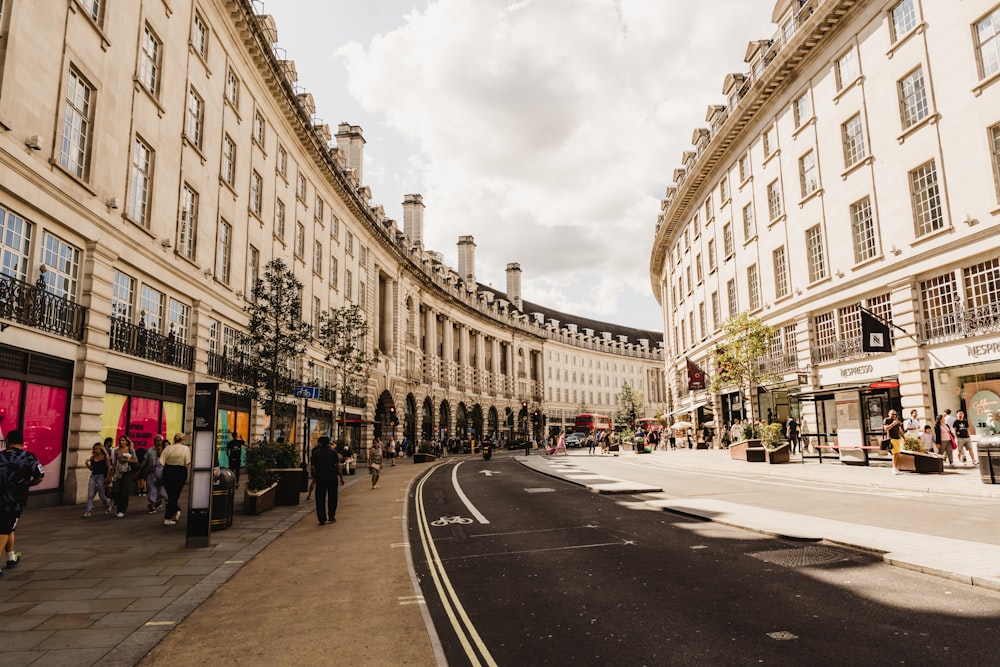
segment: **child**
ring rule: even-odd
[[[935,452],[935,441],[932,426],[926,425],[920,436],[922,450],[926,452]]]

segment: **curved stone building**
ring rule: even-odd
[[[663,200],[651,258],[651,285],[664,311],[669,401],[674,412],[698,410],[701,418],[727,422],[746,413],[745,401],[753,400],[754,414],[783,419],[790,412],[803,417],[808,430],[821,441],[866,444],[881,437],[882,419],[891,407],[931,420],[946,409],[967,411],[973,424],[984,424],[986,411],[1000,408],[1000,59],[1000,5],[994,0],[974,0],[957,3],[920,0],[779,0],[774,9],[775,35],[748,44],[745,67],[722,77],[723,102],[707,107],[706,127],[696,129]],[[745,311],[775,327],[778,335],[770,355],[761,360],[782,377],[750,398],[731,387],[717,395],[687,389],[686,358],[712,373],[712,358],[725,319]],[[865,352],[862,348],[862,309],[891,326],[892,352]]]
[[[244,372],[248,297],[268,260],[280,257],[303,285],[301,318],[315,325],[321,312],[348,304],[360,305],[371,328],[366,344],[380,356],[363,393],[344,397],[346,438],[359,448],[377,434],[385,437],[478,439],[484,434],[535,438],[566,424],[570,407],[608,407],[613,383],[630,382],[648,397],[663,396],[661,335],[576,319],[521,301],[519,268],[509,271],[508,294],[476,283],[473,238],[458,238],[458,270],[443,265],[441,254],[424,248],[424,203],[417,193],[404,198],[402,227],[387,217],[364,182],[362,128],[342,122],[334,131],[318,117],[312,97],[297,82],[295,65],[278,45],[276,25],[249,0],[70,0],[44,3],[0,2],[0,432],[20,427],[47,469],[42,498],[73,503],[84,497],[88,474],[83,464],[93,442],[127,433],[143,448],[155,434],[192,430],[195,383],[219,384],[219,461],[226,465],[225,443],[233,432],[251,441],[268,432],[304,445],[333,430],[336,371],[313,344],[285,370],[291,383],[317,389],[308,401],[287,396],[272,416],[237,393]],[[558,414],[550,415],[546,376],[585,359],[603,393],[552,400]],[[543,418],[519,421],[523,404]],[[664,406],[647,400],[648,415]]]

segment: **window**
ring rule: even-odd
[[[276,166],[276,171],[285,179],[287,175],[287,153],[283,146],[279,146],[277,151]]]
[[[859,75],[857,52],[853,47],[848,51],[835,62],[835,69],[837,89],[842,90],[856,80]]]
[[[186,184],[182,188],[179,220],[177,234],[177,253],[189,259],[193,259],[195,250],[195,237],[197,226],[198,204],[198,194]]]
[[[144,29],[140,47],[139,62],[139,80],[148,92],[157,98],[159,91],[162,44],[147,24]]]
[[[296,197],[304,203],[306,198],[307,192],[307,183],[306,179],[303,174],[299,173],[297,177],[296,192]]]
[[[143,326],[156,332],[160,332],[163,327],[165,303],[165,297],[163,293],[147,285],[143,285],[140,292],[140,321]]]
[[[250,209],[253,214],[259,217],[262,212],[263,183],[261,175],[256,171],[252,172],[250,187]]]
[[[706,306],[704,302],[700,302],[698,307],[699,315],[699,326],[701,334],[702,339],[706,338],[708,334],[707,320],[706,311]]]
[[[47,268],[44,277],[47,290],[53,294],[71,301],[76,301],[80,254],[80,250],[46,231],[43,235],[42,262]]]
[[[818,178],[818,174],[815,155],[814,151],[811,150],[799,158],[799,169],[801,192],[801,196],[804,198],[817,191],[819,187]]]
[[[136,283],[135,279],[115,269],[112,282],[111,317],[119,318],[127,322],[131,322],[133,317],[133,307],[135,295],[135,287]]]
[[[927,339],[932,339],[943,336],[956,333],[958,329],[958,323],[956,315],[958,308],[958,292],[954,272],[950,272],[924,281],[920,281],[920,290],[924,320],[924,334]]]
[[[784,245],[773,251],[774,281],[775,291],[776,297],[783,297],[788,295],[790,290],[789,285],[788,265],[786,253]]]
[[[188,337],[190,320],[190,307],[172,298],[169,301],[168,317],[169,323],[169,332],[172,333],[177,341],[183,342],[187,341]]]
[[[331,255],[330,260],[330,284],[333,289],[338,289],[338,259],[334,256]]]
[[[691,246],[690,227],[685,228],[683,235],[684,244],[684,248],[685,252],[689,251]]]
[[[869,196],[850,205],[850,215],[855,262],[859,263],[873,258],[878,255],[878,241]]]
[[[721,304],[718,291],[713,291],[711,295],[712,313],[712,325],[714,331],[718,331],[721,324]]]
[[[349,301],[352,299],[352,280],[353,276],[350,270],[346,270],[345,273],[344,289],[345,295],[345,299]]]
[[[265,122],[260,112],[255,112],[253,124],[253,139],[255,142],[263,147],[265,139]]]
[[[714,205],[712,200],[711,195],[704,201],[704,209],[705,213],[706,221],[711,220],[714,216]]]
[[[716,270],[716,244],[714,239],[709,239],[707,246],[708,260],[709,271],[710,273]]]
[[[202,135],[204,107],[204,102],[193,87],[189,89],[187,104],[185,128],[185,137],[195,146],[201,150],[202,145]]]
[[[902,0],[890,10],[891,41],[894,43],[906,35],[916,27],[916,13],[913,0]]]
[[[703,283],[704,278],[703,274],[703,270],[701,254],[700,253],[695,256],[695,269],[697,282],[699,285]]]
[[[981,314],[988,315],[995,313],[996,304],[1000,302],[1000,258],[994,258],[964,269],[966,288],[966,305],[971,308],[980,310]]]
[[[321,276],[322,274],[323,252],[323,247],[321,242],[315,239],[314,244],[313,270],[316,275]]]
[[[925,85],[922,68],[918,67],[898,82],[898,88],[902,127],[906,129],[914,125],[928,116],[929,110]]]
[[[86,180],[89,175],[90,132],[93,116],[92,100],[95,89],[75,70],[70,70],[66,96],[66,105],[60,154],[60,164],[75,176]]]
[[[910,185],[916,237],[919,237],[944,227],[944,219],[936,173],[935,161],[931,160],[910,172]]]
[[[103,7],[101,0],[79,0],[80,4],[92,20],[99,25],[101,24],[101,15]]]
[[[777,140],[775,127],[771,126],[763,135],[763,147],[765,158],[766,158],[773,154],[776,149],[777,151]]]
[[[994,177],[998,200],[1000,202],[1000,124],[997,124],[988,129],[991,149],[991,159],[993,167]]]
[[[735,279],[730,279],[727,283],[727,296],[729,312],[729,316],[733,317],[739,313],[738,302]]]
[[[330,228],[331,237],[335,240],[339,239],[339,220],[335,215],[331,217],[331,230]]]
[[[816,345],[817,361],[823,362],[835,359],[835,346],[837,337],[836,328],[836,322],[833,311],[829,311],[815,316],[813,323],[816,336]]]
[[[363,245],[359,245],[359,265],[362,269],[366,269],[368,253],[367,247]]]
[[[294,247],[295,257],[299,259],[304,259],[305,235],[305,228],[303,224],[297,221],[295,232],[295,243]]]
[[[314,219],[322,225],[324,221],[324,215],[325,205],[323,200],[317,195],[315,202],[314,213]]]
[[[808,273],[810,282],[814,282],[826,277],[827,273],[822,230],[820,225],[816,225],[806,230],[806,244],[808,263]]]
[[[207,59],[209,32],[206,24],[199,13],[195,12],[193,22],[191,42],[195,50],[203,59]]]
[[[312,318],[312,326],[314,330],[318,331],[320,327],[320,314],[322,309],[320,297],[313,297]]]
[[[248,257],[246,279],[246,283],[244,287],[244,295],[247,300],[253,300],[253,296],[256,288],[256,284],[259,276],[259,266],[260,254],[258,249],[254,246],[250,246],[248,252]]]
[[[728,177],[724,177],[719,186],[720,200],[723,204],[730,200],[730,188],[729,184]]]
[[[796,355],[798,350],[797,345],[797,335],[796,331],[797,325],[793,323],[784,327],[784,350],[787,355]]]
[[[1000,72],[1000,5],[985,17],[975,24],[976,47],[981,80]]]
[[[285,231],[285,204],[279,199],[277,199],[275,205],[274,232],[275,236],[283,239]]]
[[[360,282],[359,285],[358,296],[359,294],[359,305],[362,310],[365,310],[367,307],[367,302],[366,285],[364,282]]]
[[[859,113],[853,116],[842,125],[842,134],[845,168],[851,167],[867,157],[867,151],[861,114]]]
[[[345,251],[350,255],[354,255],[354,236],[352,232],[347,232],[346,236]]]
[[[693,291],[694,285],[692,279],[691,267],[689,266],[685,268],[685,278],[687,285],[687,289],[689,296]]]
[[[761,308],[761,302],[758,267],[755,263],[747,268],[748,292],[748,297],[749,307],[751,311]]]
[[[783,206],[779,181],[776,179],[767,186],[767,194],[769,214],[769,219],[773,221],[780,217],[783,213]]]
[[[231,261],[231,251],[232,229],[231,225],[224,220],[220,220],[217,238],[215,274],[215,279],[227,285],[230,279]]]
[[[153,161],[153,151],[142,139],[137,136],[134,141],[129,193],[128,217],[144,227],[149,227],[148,215],[152,188],[151,188]]]
[[[31,249],[32,223],[7,210],[0,208],[0,274],[23,281],[26,280],[29,255]]]
[[[724,255],[727,258],[734,254],[734,240],[731,223],[726,223],[723,228]]]
[[[232,187],[234,184],[235,176],[236,154],[236,145],[233,139],[227,134],[223,139],[222,157],[221,176],[224,182]]]
[[[792,105],[793,111],[794,123],[796,128],[801,127],[805,122],[809,120],[812,115],[811,102],[808,90],[793,101]]]
[[[226,101],[238,110],[239,103],[240,82],[235,73],[231,68],[228,71],[225,86],[225,95]]]
[[[738,165],[740,181],[741,183],[746,181],[751,176],[750,165],[750,158],[749,153],[745,153],[740,157]]]

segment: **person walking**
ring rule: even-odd
[[[176,433],[173,439],[173,443],[165,447],[161,453],[160,460],[163,467],[163,483],[167,496],[164,525],[176,525],[180,517],[179,497],[188,477],[188,467],[191,462],[191,452],[184,442],[185,436],[181,433]]]
[[[127,512],[130,498],[135,492],[134,475],[138,468],[139,461],[132,443],[128,437],[123,435],[118,440],[118,444],[113,457],[112,482],[112,496],[114,500],[117,518],[124,518]]]
[[[368,467],[371,479],[372,489],[378,488],[383,457],[382,444],[380,438],[375,437],[368,451]]]
[[[315,486],[315,499],[318,524],[322,526],[336,521],[335,517],[338,503],[338,480],[340,485],[344,485],[343,471],[337,451],[330,446],[330,438],[326,436],[320,436],[317,440],[317,446],[311,450],[310,468]]]
[[[978,460],[977,455],[972,445],[969,428],[969,424],[964,411],[957,411],[955,420],[952,425],[958,452],[964,465],[967,461],[966,450],[969,454],[968,459],[972,461],[973,465],[978,466]]]
[[[568,452],[566,446],[565,431],[561,431],[556,439],[552,454],[557,454],[560,449],[562,450],[563,454],[568,456]]]
[[[597,430],[587,436],[588,448],[588,455],[594,455],[596,446],[597,447],[600,437],[601,431]]]
[[[658,429],[652,428],[648,434],[648,443],[653,451],[658,451],[660,444],[660,433]]]
[[[785,434],[790,446],[791,453],[793,454],[797,452],[802,453],[801,451],[799,435],[799,422],[790,414],[786,422],[785,429]]]
[[[892,465],[893,474],[902,474],[898,467],[898,461],[903,439],[903,431],[902,424],[898,418],[897,413],[895,409],[890,409],[883,426],[886,439],[890,440],[891,445]]]
[[[946,416],[943,414],[939,414],[936,419],[933,429],[934,433],[934,441],[937,447],[937,453],[947,459],[950,467],[954,467],[954,460],[953,456],[954,440],[951,430],[946,421]]]
[[[0,558],[6,558],[6,569],[14,569],[21,563],[21,553],[15,551],[15,528],[27,502],[30,487],[37,485],[44,480],[45,473],[44,468],[35,455],[23,449],[24,442],[22,432],[16,429],[7,432],[6,449],[0,452]],[[0,578],[5,570],[0,569]]]
[[[393,468],[395,465],[394,460],[396,456],[396,443],[394,439],[390,438],[388,445],[387,452],[387,457],[390,462],[390,464]]]
[[[107,480],[110,458],[101,443],[94,443],[92,450],[92,455],[85,461],[85,465],[91,473],[88,485],[88,498],[84,518],[90,518],[92,514],[95,491],[105,506],[105,514],[111,514],[111,503],[106,492]]]
[[[235,486],[239,488],[240,473],[242,465],[242,459],[243,449],[246,444],[243,438],[237,432],[231,432],[231,437],[227,445],[227,456],[229,469],[233,472],[235,480]]]
[[[163,466],[160,459],[165,445],[165,439],[158,434],[154,436],[154,445],[146,451],[145,462],[147,485],[147,514],[155,514],[160,510],[166,497],[163,481]]]
[[[917,417],[917,409],[912,409],[909,417],[903,422],[904,434],[906,436],[910,436],[919,438],[924,430],[920,421]]]

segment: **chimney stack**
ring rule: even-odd
[[[476,290],[475,263],[475,245],[473,236],[468,235],[464,236],[460,236],[458,242],[458,271],[459,275],[466,287],[467,291],[472,292]]]
[[[419,194],[409,194],[404,196],[403,207],[403,220],[404,224],[403,229],[404,234],[409,237],[411,243],[422,247],[423,239],[423,218],[424,206],[422,202],[422,196]]]
[[[515,307],[518,311],[523,311],[523,307],[521,295],[521,269],[519,263],[508,263],[506,267],[506,281],[507,285],[506,290],[508,299]]]
[[[359,184],[363,183],[363,148],[365,143],[361,126],[353,126],[348,123],[339,123],[338,130],[335,136],[340,153],[344,156],[346,168],[354,170]]]

